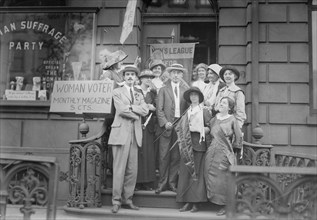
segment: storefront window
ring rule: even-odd
[[[311,90],[310,97],[311,109],[312,113],[317,113],[317,0],[313,0],[312,2],[311,9],[311,14],[310,18],[311,22],[311,29],[310,27],[311,32],[310,36],[311,40],[311,56],[310,85],[310,92]]]
[[[92,58],[94,53],[94,27],[95,11],[91,10],[70,11],[64,12],[44,10],[37,10],[34,12],[22,12],[19,10],[9,10],[0,13],[0,75],[1,98],[11,100],[34,100],[48,100],[53,87],[54,80],[91,80],[94,66]]]

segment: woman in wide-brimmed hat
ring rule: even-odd
[[[220,110],[219,109],[220,101],[223,97],[227,96],[234,100],[235,104],[234,110],[235,110],[234,116],[235,116],[238,121],[238,122],[240,129],[241,129],[246,119],[245,106],[245,96],[243,90],[235,84],[235,80],[236,82],[238,80],[240,76],[240,72],[235,68],[230,66],[226,66],[221,69],[219,73],[220,78],[226,83],[226,86],[221,89],[220,90],[216,98],[214,109],[216,111]]]
[[[198,87],[192,87],[183,93],[184,98],[190,105],[188,111],[181,118],[176,127],[176,131],[179,135],[180,131],[183,135],[177,136],[182,138],[179,143],[181,155],[176,202],[180,202],[185,203],[180,210],[182,212],[186,211],[197,212],[198,210],[198,203],[207,201],[206,190],[203,171],[205,154],[207,147],[207,145],[210,141],[208,123],[211,119],[211,115],[208,110],[203,108],[200,104],[204,101],[204,96]],[[191,145],[186,146],[181,143],[188,143],[190,139]],[[183,155],[190,155],[190,157],[181,156]]]
[[[207,71],[207,78],[209,81],[209,82],[205,87],[203,91],[202,91],[204,95],[204,104],[209,107],[212,107],[214,104],[216,99],[217,93],[218,95],[219,90],[225,86],[225,83],[220,80],[219,73],[222,68],[220,65],[216,64],[212,64],[208,66]]]
[[[162,60],[156,60],[158,59],[154,60],[149,64],[149,68],[153,73],[155,77],[152,80],[153,83],[157,89],[157,93],[161,87],[164,86],[164,83],[161,78],[160,78],[163,72],[165,71],[166,67]]]
[[[202,63],[201,63],[199,64],[195,67],[194,72],[198,73],[197,74],[197,80],[192,83],[192,86],[198,87],[202,92],[207,84],[204,82],[206,78],[207,70],[208,66],[206,64]]]
[[[105,55],[105,59],[103,63],[102,62],[103,68],[103,72],[99,79],[110,79],[115,81],[114,88],[115,88],[121,85],[124,80],[122,74],[119,74],[119,70],[121,69],[122,61],[127,58],[128,54],[127,56],[122,50],[118,50],[114,52],[109,54],[107,54]]]

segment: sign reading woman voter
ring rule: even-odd
[[[50,112],[67,113],[83,114],[84,113],[96,113],[101,114],[111,113],[113,82],[112,80],[108,80],[104,81],[55,81],[51,98]]]

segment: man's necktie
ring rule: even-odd
[[[178,97],[177,87],[175,85],[174,90],[176,97]]]
[[[134,103],[134,97],[133,93],[132,88],[130,88],[130,92],[132,103]]]

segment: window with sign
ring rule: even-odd
[[[0,22],[0,76],[1,98],[9,100],[45,100],[49,99],[55,81],[60,80],[91,80],[94,66],[92,58],[94,53],[94,31],[95,9],[69,9],[67,12],[50,9],[43,9],[38,8],[32,11],[15,10],[12,8],[8,9],[1,9]]]
[[[310,22],[311,26],[310,31],[311,29],[310,37],[311,45],[311,49],[310,58],[311,56],[310,63],[310,98],[311,112],[317,114],[317,0],[313,0],[311,1],[311,5]]]

